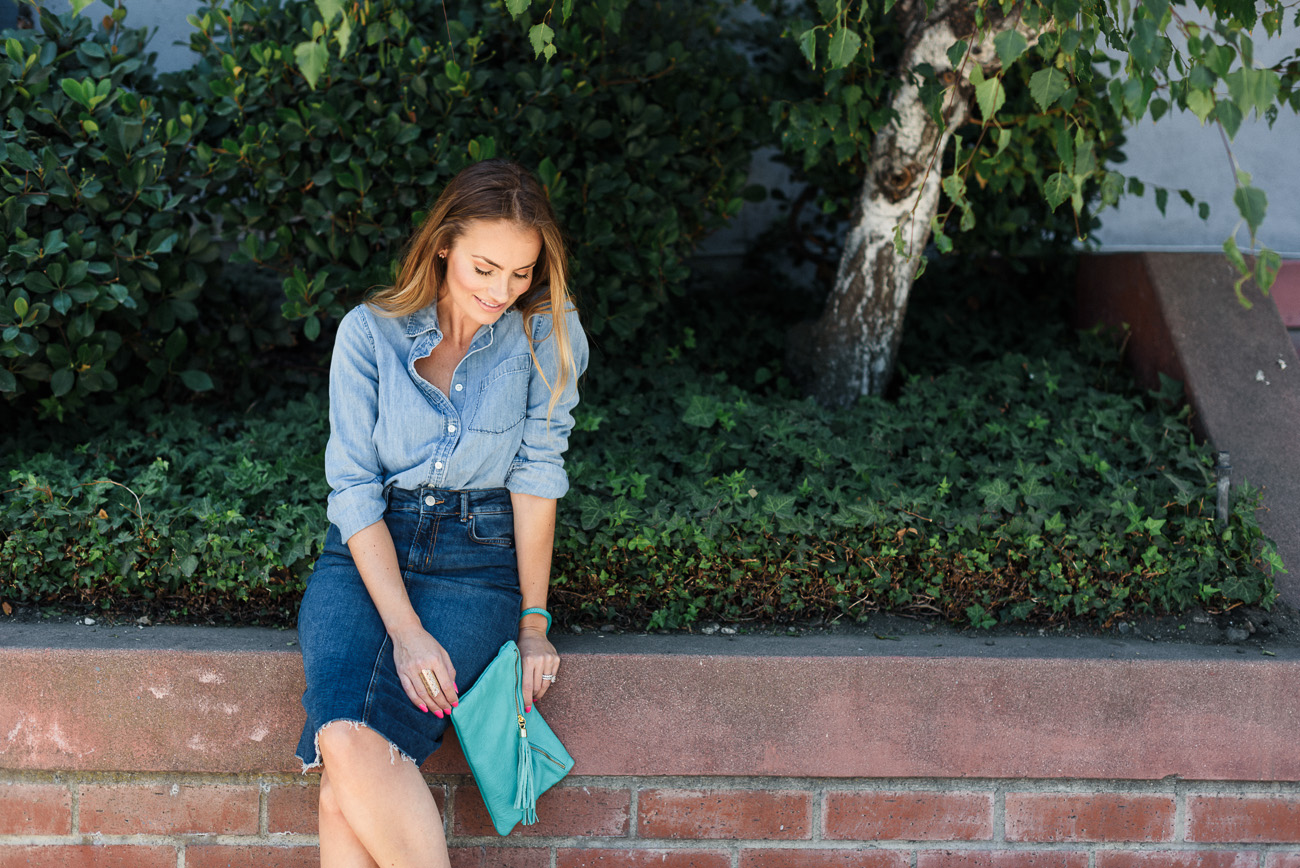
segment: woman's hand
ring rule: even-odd
[[[455,683],[455,670],[448,655],[441,645],[422,627],[413,627],[391,636],[396,670],[403,688],[411,702],[424,711],[430,711],[440,718],[450,714],[451,708],[458,705],[458,693]],[[433,694],[422,677],[422,669],[433,672],[438,695]]]
[[[530,712],[533,701],[545,695],[553,680],[542,676],[554,676],[558,672],[560,657],[542,629],[529,626],[520,627],[517,643],[521,656],[523,681],[522,685],[525,710]]]

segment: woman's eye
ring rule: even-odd
[[[528,279],[529,275],[527,274],[519,274],[517,273],[513,275],[516,279],[524,280]]]
[[[483,276],[489,276],[491,273],[491,271],[485,271],[476,267],[475,268],[476,273]]]

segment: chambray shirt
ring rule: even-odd
[[[546,422],[551,393],[532,361],[519,311],[507,310],[494,325],[480,327],[467,353],[455,370],[447,396],[415,372],[415,364],[442,340],[435,305],[404,317],[385,317],[362,304],[350,311],[339,324],[330,371],[330,436],[326,450],[326,477],[331,486],[327,514],[344,539],[384,517],[386,485],[409,490],[427,486],[456,490],[498,488],[548,498],[560,498],[569,488],[562,457],[573,423],[572,411],[578,401],[575,378],[571,378]],[[557,383],[559,364],[549,314],[532,318],[533,343],[538,362],[551,385]],[[587,368],[588,346],[576,312],[568,312],[566,324],[579,375]]]

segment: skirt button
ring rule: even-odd
[[[436,503],[436,499],[431,495],[426,495],[424,501],[427,506],[434,506]]]

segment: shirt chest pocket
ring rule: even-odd
[[[532,361],[529,355],[525,354],[506,359],[493,368],[481,383],[476,399],[476,405],[467,425],[468,430],[480,433],[500,434],[511,430],[524,421],[527,409],[529,383]]]

